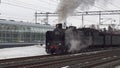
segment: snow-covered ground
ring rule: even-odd
[[[120,68],[120,66],[116,66],[115,68]]]
[[[47,53],[45,51],[45,46],[35,45],[33,46],[22,47],[8,48],[0,49],[0,59],[5,59],[14,58],[23,57],[34,56],[43,55],[47,55]]]

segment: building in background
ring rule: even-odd
[[[50,26],[51,25],[37,24],[25,22],[19,21],[21,22],[17,21],[11,20],[0,19],[0,46],[1,48],[5,47],[20,46],[27,45],[31,45],[41,43],[45,43],[45,35],[46,31],[51,30],[53,30],[54,27]]]

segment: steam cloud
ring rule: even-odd
[[[91,37],[88,37],[84,35],[82,31],[75,29],[75,27],[71,27],[65,31],[65,38],[66,46],[70,47],[69,48],[69,51],[67,52],[75,52],[80,51],[80,50],[85,48],[89,46],[90,44],[91,46]]]
[[[59,23],[63,21],[64,22],[68,16],[74,12],[74,10],[78,8],[79,6],[81,10],[88,9],[92,6],[93,6],[98,2],[102,2],[100,3],[107,4],[105,3],[109,0],[60,0],[60,3],[59,3],[57,11],[58,15],[58,21]],[[91,38],[89,37],[85,37],[82,31],[77,30],[73,27],[68,29],[65,31],[66,39],[65,37],[66,46],[69,46],[69,52],[75,52],[87,47],[91,44]]]
[[[80,6],[80,9],[83,10],[89,8],[89,7],[94,5],[96,1],[97,2],[101,2],[104,3],[102,2],[106,3],[108,1],[106,0],[60,0],[60,2],[58,6],[57,12],[59,13],[58,18],[58,22],[60,22],[65,21],[68,16],[72,13],[73,13],[76,8]]]

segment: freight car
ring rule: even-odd
[[[62,24],[57,24],[55,29],[52,31],[47,31],[46,34],[46,52],[50,54],[56,54],[71,53],[80,52],[88,50],[88,51],[93,50],[98,50],[111,48],[115,47],[119,47],[120,43],[119,41],[120,39],[120,33],[115,33],[114,31],[110,30],[99,30],[91,28],[83,28],[75,29],[77,28],[72,26],[66,29],[62,29]]]

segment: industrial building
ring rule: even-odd
[[[45,41],[45,35],[46,31],[50,30],[54,30],[52,29],[55,28],[49,25],[42,24],[38,24],[26,22],[18,21],[10,20],[0,19],[0,47],[7,47],[14,46],[18,45],[16,46],[23,45],[31,45],[40,43],[44,43]]]

